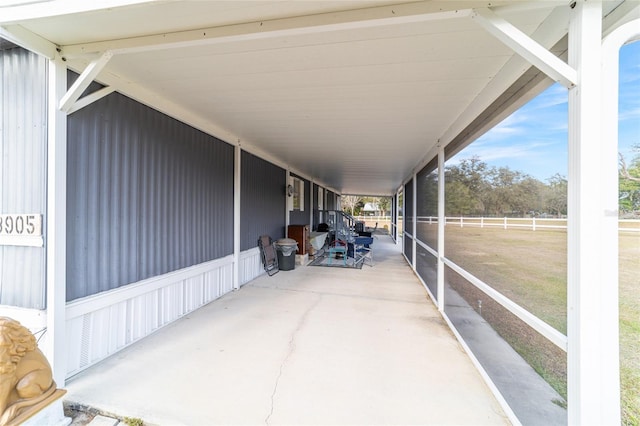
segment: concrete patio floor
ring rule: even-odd
[[[388,236],[378,236],[374,244],[376,265],[372,267],[365,265],[362,270],[304,266],[269,277],[264,275],[133,345],[67,381],[66,401],[85,405],[122,416],[142,418],[146,424],[177,425],[250,424],[368,424],[509,424],[507,417],[439,314],[396,246]]]

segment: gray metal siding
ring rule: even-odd
[[[247,152],[243,151],[241,161],[241,250],[246,250],[257,247],[258,238],[262,235],[270,235],[274,240],[284,237],[285,231],[286,197],[285,193],[286,181],[286,174],[285,170]]]
[[[294,175],[296,177],[304,181],[304,211],[296,210],[290,211],[290,224],[295,225],[309,225],[311,204],[311,185],[309,181],[302,178],[298,176]]]
[[[43,215],[43,234],[45,229],[46,189],[47,91],[47,64],[45,59],[18,47],[0,50],[0,213],[7,214],[37,213]],[[45,309],[45,249],[41,247],[0,246],[0,304],[36,309]]]
[[[317,184],[313,184],[311,194],[312,192],[312,200],[313,218],[312,230],[316,230],[319,223],[319,206],[318,191],[319,187]]]
[[[115,288],[150,277],[229,255],[233,250],[233,147],[189,126],[119,94],[114,93],[68,117],[67,299],[72,300]]]
[[[327,191],[327,200],[325,210],[335,210],[337,205],[336,200],[336,194],[331,191]]]

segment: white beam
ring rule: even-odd
[[[482,91],[446,131],[438,138],[445,146],[455,138],[479,115],[484,111],[518,79],[518,78],[532,66],[522,57],[514,55],[491,80]],[[556,8],[540,27],[533,33],[532,37],[548,48],[553,47],[566,35],[566,28],[568,20],[568,8]],[[470,142],[493,127],[498,121],[494,125],[489,124],[477,134],[469,137]],[[520,105],[514,102],[513,109],[504,112],[504,118],[511,112],[515,111]],[[536,87],[532,90],[536,93]]]
[[[59,108],[63,111],[68,112],[72,109],[73,105],[80,97],[84,91],[101,71],[112,57],[114,53],[107,51],[103,53],[96,59],[91,62],[81,74],[68,91],[61,99]]]
[[[617,191],[612,181],[617,165],[617,158],[611,155],[611,147],[602,146],[609,144],[615,146],[615,141],[601,140],[603,127],[602,64],[601,36],[602,32],[602,1],[578,0],[572,9],[569,30],[569,62],[578,72],[579,85],[569,91],[568,241],[567,282],[568,316],[567,320],[568,352],[568,423],[584,425],[620,424],[619,367],[617,360],[619,347],[617,328],[618,317],[617,296],[618,277],[617,254]]]
[[[492,11],[497,14],[517,13],[519,12],[537,10],[551,7],[566,6],[567,4],[567,0],[556,0],[534,1],[524,1],[520,0],[516,2],[512,2],[499,6],[491,7]]]
[[[54,44],[38,35],[31,32],[18,25],[0,26],[0,37],[24,48],[40,55],[48,59],[53,59],[57,52],[57,46]]]
[[[575,70],[544,47],[504,19],[499,17],[488,9],[475,9],[471,16],[476,22],[491,34],[550,77],[564,86],[568,88],[573,87],[577,82],[577,74]]]
[[[45,352],[53,371],[54,379],[59,387],[64,386],[66,373],[66,313],[66,224],[67,128],[66,115],[57,108],[58,100],[67,88],[67,69],[61,58],[57,57],[49,62],[48,140],[47,153],[47,202],[46,225],[46,289],[47,311],[47,344]]]
[[[111,87],[105,87],[81,98],[71,105],[67,111],[66,110],[67,114],[71,114],[93,103],[115,91],[115,88]]]
[[[460,4],[443,1],[434,1],[403,4],[312,15],[277,19],[176,32],[82,44],[63,46],[63,56],[68,59],[109,50],[119,54],[207,45],[284,37],[288,37],[337,31],[359,29],[411,23],[464,18],[470,15],[472,9],[463,9]],[[474,2],[465,2],[466,4],[470,6]]]
[[[640,2],[634,1],[625,1],[616,7],[613,11],[603,18],[603,36],[607,36],[619,27],[620,27],[632,21],[636,21],[640,18]],[[629,38],[628,40],[637,40],[640,35],[636,35]],[[634,25],[638,25],[637,21]]]
[[[537,332],[559,348],[566,352],[567,350],[567,337],[551,326],[498,291],[449,259],[445,258],[443,263],[471,284],[486,294],[492,299],[501,305]]]

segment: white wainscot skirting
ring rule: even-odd
[[[241,253],[239,259],[239,285],[242,286],[255,278],[265,273],[261,257],[260,249],[256,247]]]
[[[232,255],[147,279],[116,289],[73,301],[67,304],[66,315],[67,369],[67,378],[77,373],[174,321],[231,291],[233,287],[233,257]],[[248,256],[247,264],[252,263],[253,256]]]

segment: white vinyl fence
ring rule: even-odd
[[[474,227],[500,227],[504,229],[514,229],[519,228],[530,229],[534,231],[538,229],[567,229],[567,218],[511,218],[505,217],[501,218],[491,217],[474,217],[454,216],[452,217],[445,217],[445,226]],[[619,222],[619,231],[632,232],[640,232],[640,220],[628,219],[621,219]],[[416,220],[420,223],[437,224],[439,218],[432,216],[418,216]]]

